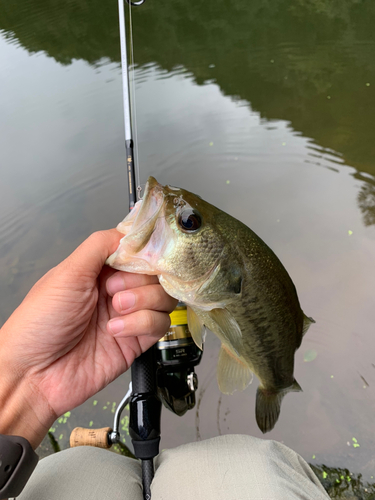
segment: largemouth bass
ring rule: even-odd
[[[289,392],[302,390],[293,375],[295,350],[300,346],[303,335],[313,320],[305,316],[301,309],[294,284],[280,261],[268,246],[247,226],[199,197],[181,188],[161,185],[151,176],[147,182],[143,199],[137,202],[134,208],[117,228],[124,236],[116,252],[108,258],[107,263],[116,269],[130,272],[157,275],[165,291],[188,305],[188,325],[194,340],[198,346],[202,347],[206,327],[217,335],[222,342],[217,368],[217,379],[220,390],[226,394],[245,389],[251,381],[253,372],[260,380],[256,400],[256,422],[263,433],[272,430],[279,416],[281,400]]]

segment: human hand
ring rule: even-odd
[[[103,265],[108,256],[117,248],[121,235],[114,229],[93,234],[65,260],[42,277],[31,290],[22,303],[0,330],[0,400],[8,399],[8,417],[18,417],[18,432],[34,444],[38,444],[52,423],[58,416],[82,403],[128,369],[136,357],[153,345],[167,330],[170,324],[168,312],[172,311],[176,304],[176,300],[168,296],[159,284],[156,276],[139,275],[115,271]],[[0,415],[0,433],[9,428],[9,418],[4,421],[3,411]],[[27,426],[25,414],[30,422]]]

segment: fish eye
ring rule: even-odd
[[[184,210],[179,214],[178,219],[178,223],[182,230],[189,233],[197,230],[201,227],[202,221],[200,214],[195,210],[190,208]]]

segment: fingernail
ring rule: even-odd
[[[123,291],[125,288],[125,284],[124,280],[122,276],[118,274],[115,275],[108,279],[107,284],[107,290],[110,295],[114,296],[116,292]]]
[[[112,334],[117,334],[123,331],[124,329],[124,323],[122,319],[117,318],[110,321],[109,320],[108,326]]]
[[[119,300],[121,312],[126,310],[129,309],[135,305],[136,298],[134,293],[132,292],[124,292],[119,294]]]

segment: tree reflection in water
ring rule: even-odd
[[[363,214],[363,219],[364,225],[368,226],[375,224],[375,183],[369,182],[363,185],[358,195],[358,204]]]
[[[375,2],[371,0],[280,0],[251,2],[244,0],[229,3],[225,0],[206,0],[193,6],[184,0],[169,2],[151,1],[134,10],[135,61],[139,67],[155,64],[168,71],[181,66],[187,69],[198,85],[214,81],[218,84],[224,94],[246,101],[267,120],[280,119],[290,122],[293,128],[313,140],[316,145],[338,152],[345,164],[354,167],[358,173],[365,172],[375,178],[375,142],[372,137],[375,126],[375,49]],[[69,64],[74,59],[83,59],[94,66],[102,60],[120,61],[117,5],[97,0],[72,0],[67,3],[47,0],[14,0],[0,3],[0,27],[7,37],[14,40],[31,52],[43,51],[63,64]],[[360,208],[365,211],[365,225],[373,224],[373,190],[370,184],[362,190],[358,200]]]

